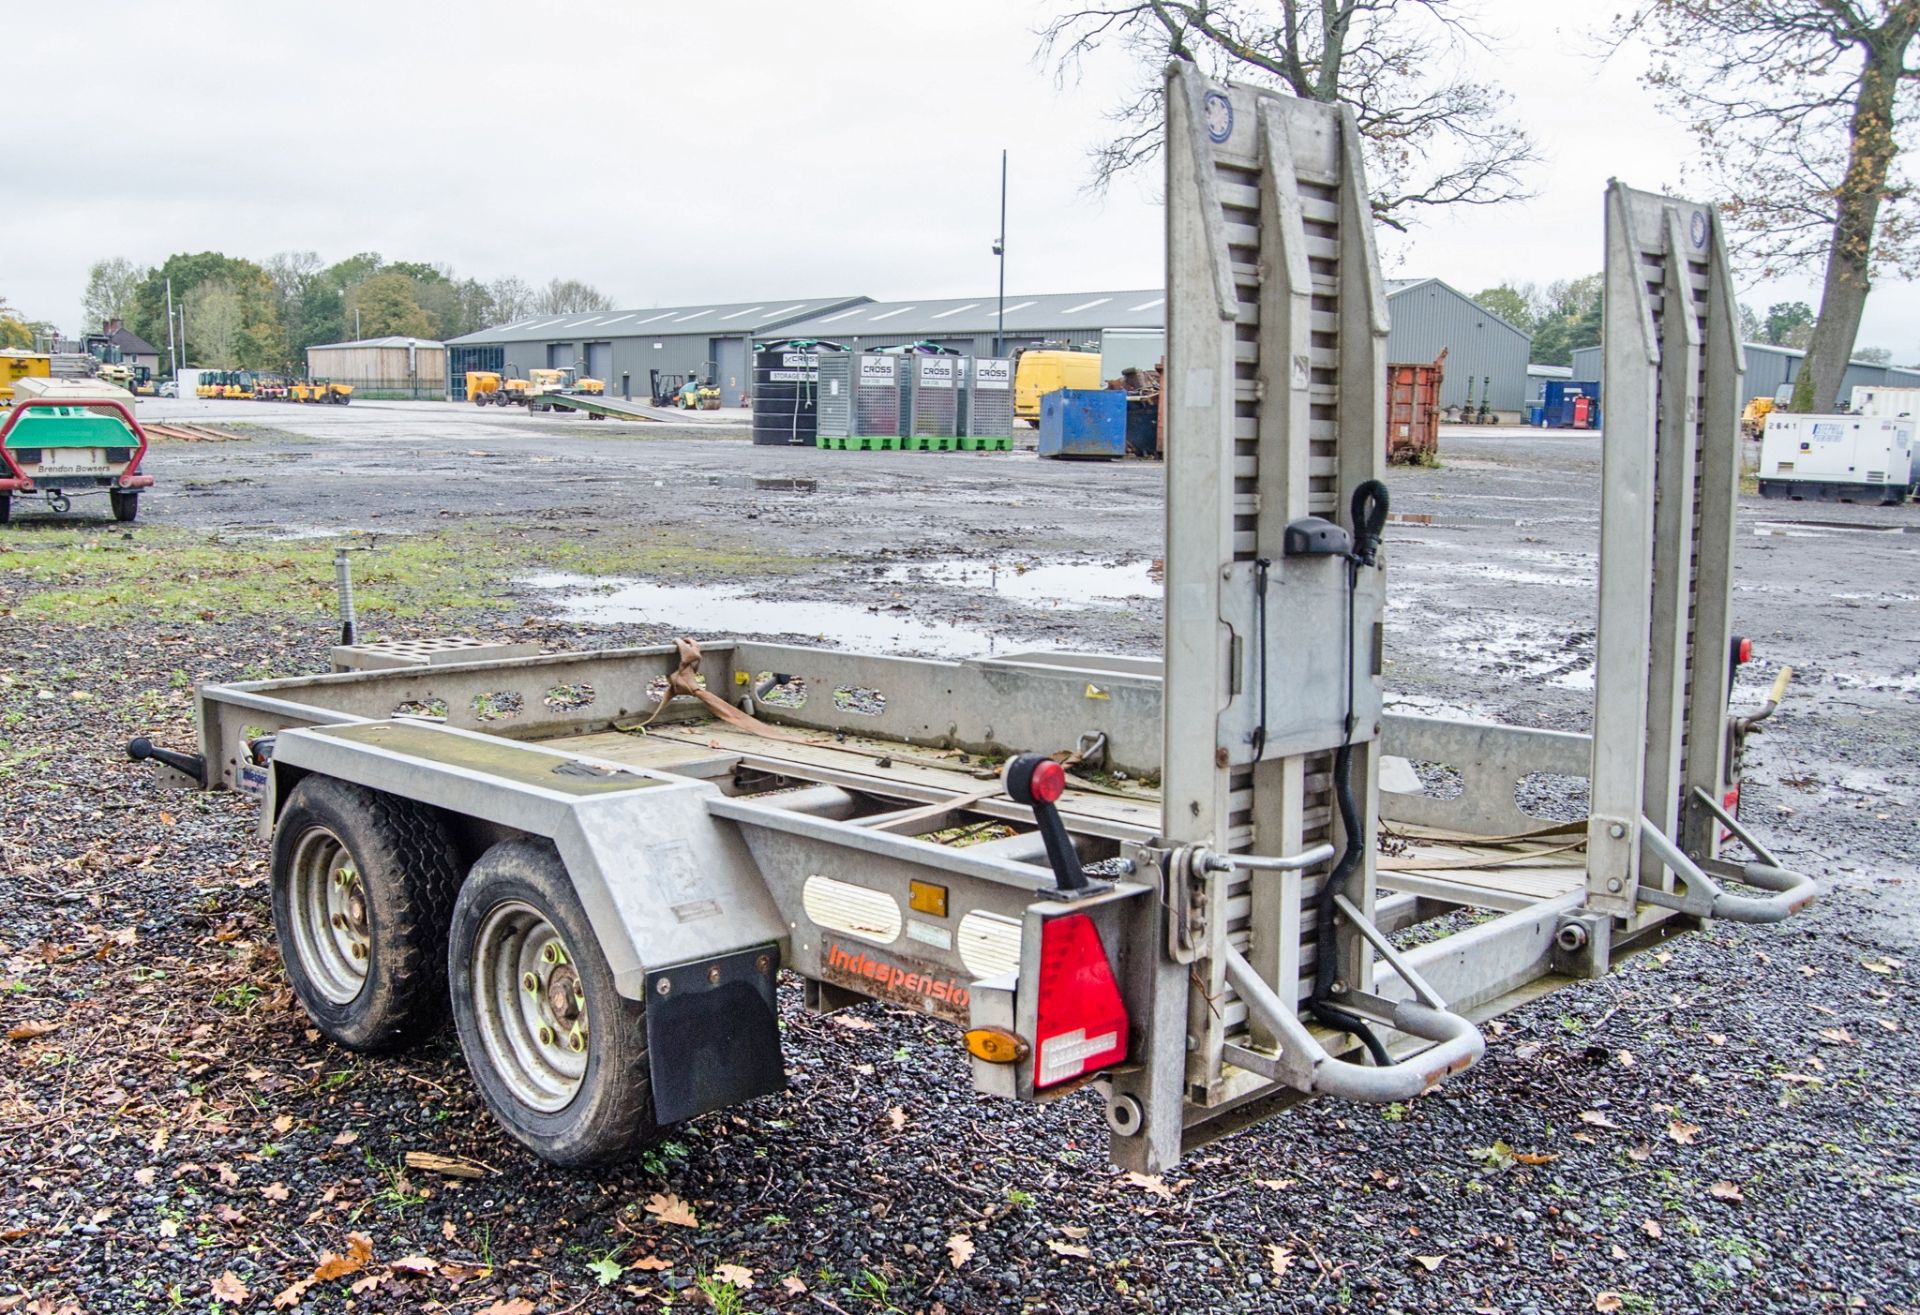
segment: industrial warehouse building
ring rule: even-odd
[[[723,406],[738,406],[751,386],[749,362],[752,343],[779,338],[819,339],[859,350],[927,342],[980,357],[1046,345],[1099,350],[1104,374],[1115,378],[1126,366],[1153,367],[1165,354],[1165,289],[1018,295],[953,298],[878,301],[862,296],[786,301],[774,300],[525,318],[448,341],[447,395],[463,398],[467,370],[522,372],[535,367],[571,367],[606,382],[609,392],[645,396],[653,374],[698,374],[719,383]],[[1518,414],[1529,400],[1529,336],[1438,279],[1388,281],[1388,304],[1393,323],[1386,350],[1389,362],[1430,362],[1447,350],[1442,405],[1479,404],[1483,386],[1493,409]]]
[[[446,394],[447,347],[439,341],[399,336],[392,336],[313,346],[307,349],[308,378],[352,385],[360,397],[440,398]]]
[[[718,381],[724,406],[738,406],[751,386],[749,362],[752,342],[774,336],[790,336],[785,326],[870,301],[862,296],[694,305],[682,307],[533,316],[449,340],[448,396],[465,397],[465,375],[470,369],[522,374],[532,368],[577,368],[583,375],[604,381],[610,394],[646,397],[652,373],[694,375]]]
[[[1531,335],[1492,313],[1438,278],[1387,280],[1387,301],[1391,325],[1386,352],[1391,363],[1420,363],[1435,360],[1443,349],[1447,352],[1439,402],[1444,407],[1481,403],[1483,392],[1488,405],[1496,412],[1521,413],[1534,387],[1528,376]]]
[[[1802,350],[1762,343],[1747,343],[1745,347],[1746,369],[1744,387],[1747,398],[1774,397],[1781,388],[1791,385],[1798,377],[1805,354]],[[1831,410],[1851,397],[1852,388],[1859,386],[1920,387],[1920,370],[1853,360],[1845,372],[1838,397],[1820,402],[1820,409]],[[1601,377],[1601,347],[1578,348],[1572,353],[1575,379],[1599,381]]]
[[[996,296],[864,303],[822,314],[785,326],[782,336],[828,340],[856,350],[931,342],[969,356],[1010,355],[1019,349],[1049,345],[1100,351],[1103,373],[1112,378],[1128,367],[1153,368],[1165,353],[1165,292],[1157,288],[1126,291],[1007,296],[1003,309]]]

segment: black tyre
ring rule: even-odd
[[[271,870],[272,904],[283,962],[296,995],[323,1034],[350,1048],[376,1051],[400,1049],[430,1033],[446,1017],[445,941],[462,875],[453,841],[439,815],[419,804],[328,777],[311,776],[294,788],[275,826]]]
[[[11,523],[12,498],[10,494],[0,494],[0,524]]]
[[[489,404],[489,395],[485,393],[477,393],[474,398],[475,406],[484,407]]]
[[[499,1124],[542,1159],[561,1166],[607,1165],[630,1157],[657,1136],[647,1053],[644,1004],[621,997],[556,849],[547,841],[515,840],[495,845],[475,864],[456,903],[449,941],[449,988],[459,1040],[476,1084]]]
[[[135,521],[138,515],[139,499],[139,491],[122,492],[117,490],[109,490],[109,494],[112,511],[115,520],[123,523]]]

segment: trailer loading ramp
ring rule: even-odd
[[[592,418],[606,418],[634,422],[658,422],[695,425],[737,426],[742,423],[738,418],[717,413],[657,407],[647,403],[601,396],[553,393],[541,395],[538,399],[539,404],[581,412]]]

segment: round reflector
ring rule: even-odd
[[[1739,641],[1737,651],[1737,661],[1742,664],[1748,663],[1752,657],[1752,640],[1743,637]]]
[[[1052,803],[1057,801],[1063,793],[1066,783],[1066,772],[1059,762],[1048,760],[1035,765],[1031,775],[1029,788],[1033,797],[1039,802]]]

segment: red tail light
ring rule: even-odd
[[[1057,1085],[1125,1059],[1129,1037],[1129,1020],[1096,926],[1086,914],[1072,914],[1047,919],[1043,925],[1037,1000],[1034,1085],[1037,1090]]]

